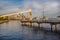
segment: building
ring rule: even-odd
[[[60,20],[60,16],[57,16],[58,20]]]

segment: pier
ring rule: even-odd
[[[50,24],[51,28],[51,32],[53,28],[52,28],[54,24],[55,26],[55,31],[57,32],[58,29],[56,28],[58,28],[57,25],[60,24],[60,21],[58,20],[37,20],[39,21],[33,20],[28,20],[30,21],[26,20],[28,21],[22,20],[21,22],[22,24],[29,23],[30,23],[31,26],[34,26],[31,24],[37,23],[39,28],[40,26],[40,24],[46,23]]]

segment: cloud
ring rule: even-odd
[[[24,0],[22,3],[17,1],[17,3],[15,3],[11,1],[1,1],[0,4],[0,13],[3,14],[10,13],[11,12],[15,12],[19,11],[24,10],[32,9],[33,13],[33,17],[34,16],[42,17],[43,12],[42,14],[43,11],[43,7],[44,8],[45,16],[53,17],[57,17],[56,16],[59,15],[59,6],[58,8],[59,4],[57,0],[48,0],[50,1],[46,0],[45,1],[41,0],[35,0],[31,1],[33,0],[26,1],[28,0]],[[54,14],[55,16],[53,16]]]
[[[56,15],[54,17],[59,15],[59,6],[58,8],[59,4],[58,2],[47,2],[45,6],[47,6],[45,8],[46,16],[48,13],[48,16],[50,16],[53,15],[51,16]]]
[[[55,17],[59,15],[59,7],[58,9],[59,3],[55,1],[50,2],[52,1],[45,2],[43,3],[39,3],[39,1],[33,1],[31,2],[29,1],[24,3],[24,8],[27,9],[32,8],[33,12],[33,16],[38,16],[42,17],[43,13],[43,7],[44,9],[45,14],[44,12],[45,16],[52,17]],[[55,16],[53,16],[53,15],[54,15]]]
[[[19,9],[20,5],[16,5],[8,1],[2,1],[4,2],[0,2],[0,15],[5,14],[12,12],[15,12],[21,10]]]

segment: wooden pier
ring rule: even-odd
[[[30,23],[31,26],[33,23],[37,23],[40,28],[40,24],[45,23],[47,23],[51,25],[51,32],[53,28],[52,28],[54,24],[55,26],[55,31],[57,32],[58,29],[56,28],[58,28],[57,25],[60,24],[60,20],[37,20],[39,21],[33,20],[22,20],[21,22],[22,24],[29,23]]]

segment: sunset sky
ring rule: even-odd
[[[7,14],[8,13],[20,11],[32,9],[32,13],[34,18],[35,16],[38,17],[42,17],[42,16],[43,12],[42,14],[43,10],[44,7],[44,15],[50,17],[55,17],[60,15],[60,6],[59,8],[60,4],[60,1],[58,0],[0,0],[0,15]]]

